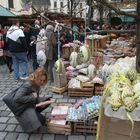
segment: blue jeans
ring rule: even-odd
[[[15,80],[19,79],[20,75],[19,74],[19,67],[21,64],[21,75],[22,77],[26,77],[27,75],[27,62],[28,64],[27,53],[26,52],[18,53],[13,53],[12,51],[11,55],[12,55],[13,66],[14,74],[14,78]]]

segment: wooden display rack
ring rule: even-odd
[[[51,124],[53,123],[48,122],[47,127],[48,125],[48,133],[59,134],[70,135],[72,130],[71,123],[69,122],[65,125],[55,124]]]
[[[52,87],[51,91],[56,93],[61,94],[67,91],[68,88],[66,84],[66,86],[61,88],[56,87]]]
[[[74,122],[74,123],[73,126],[74,124],[73,130],[74,128],[73,132],[74,130],[74,134],[82,134],[80,133],[89,134],[96,134],[97,128],[97,120],[93,119],[95,120],[91,120],[84,122]]]
[[[94,84],[87,83],[83,83],[81,87],[82,88],[68,88],[68,96],[72,96],[83,97],[92,97],[93,95],[94,88]]]

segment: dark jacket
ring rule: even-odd
[[[31,27],[30,36],[30,37],[35,36],[37,40],[37,37],[40,31],[40,28],[35,26],[34,24],[32,29]]]
[[[12,40],[10,39],[8,39],[9,48],[10,52],[16,52],[14,53],[18,52],[17,53],[23,52],[27,52],[28,48],[27,44],[26,39],[25,37],[19,37],[20,43]]]
[[[10,52],[16,52],[14,53],[18,52],[17,53],[23,52],[27,52],[28,48],[26,39],[24,33],[20,28],[19,30],[19,27],[15,25],[14,25],[12,26],[11,26],[9,30],[7,32],[6,36],[9,44],[9,48]]]
[[[40,88],[34,85],[30,82],[26,82],[24,85],[19,88],[15,95],[14,100],[15,108],[15,112],[12,113],[17,114],[16,117],[16,118],[19,122],[19,123],[23,129],[24,131],[31,132],[35,130],[41,126],[42,126],[41,123],[38,118],[35,110],[35,104],[39,102],[39,92]],[[38,93],[38,98],[36,98],[31,94],[34,92]],[[22,113],[21,111],[22,109]]]

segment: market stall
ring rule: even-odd
[[[127,40],[122,37],[108,42],[108,36],[90,35],[92,36],[87,36],[87,39],[84,44],[79,42],[67,43],[69,44],[64,45],[64,58],[60,60],[60,57],[57,61],[57,66],[55,69],[58,74],[62,74],[63,68],[65,69],[65,75],[67,78],[68,96],[84,98],[86,97],[88,99],[82,99],[82,101],[76,103],[76,107],[71,105],[68,109],[67,118],[66,116],[67,123],[65,124],[70,124],[71,128],[71,133],[96,133],[96,125],[98,120],[97,140],[105,140],[105,136],[106,137],[111,140],[118,132],[114,134],[108,134],[108,132],[112,132],[111,127],[108,128],[107,119],[111,126],[117,124],[112,121],[112,118],[117,118],[118,123],[130,123],[131,128],[130,132],[133,132],[134,128],[134,123],[136,120],[133,121],[133,116],[131,116],[131,112],[137,108],[139,103],[139,94],[134,93],[133,89],[135,84],[139,81],[139,76],[136,72],[135,67],[136,60],[135,59],[135,49],[133,46],[135,41],[135,37],[127,38]],[[101,101],[98,95],[103,96],[103,102],[105,98],[102,110],[99,112],[100,105]],[[117,114],[117,113],[121,107],[125,108]],[[63,65],[65,61],[68,61],[67,66]],[[117,137],[123,140],[123,137]],[[123,116],[123,122],[122,122],[121,118]],[[115,132],[117,128],[114,127]],[[67,48],[70,51],[66,51]],[[135,115],[138,113],[134,113]],[[126,133],[123,134],[126,135]]]

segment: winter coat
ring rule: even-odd
[[[40,88],[39,87],[35,85],[30,82],[26,82],[24,85],[19,88],[15,95],[14,100],[13,98],[14,102],[15,108],[13,113],[16,114],[16,118],[19,122],[19,123],[23,129],[23,130],[27,132],[31,132],[35,130],[41,126],[41,123],[38,118],[35,110],[35,104],[39,102],[39,93]],[[34,92],[36,92],[38,95],[38,97],[36,98],[31,94]]]
[[[22,30],[20,29],[18,29],[20,28],[16,26],[12,26],[8,31],[6,36],[9,44],[9,48],[10,52],[16,52],[14,53],[18,52],[17,53],[23,52],[27,52],[28,48],[26,39],[24,34]]]
[[[55,33],[54,35],[54,30],[53,26],[49,25],[46,27],[46,35],[48,39],[47,42],[47,48],[45,54],[46,52],[46,56],[48,60],[53,60],[55,55],[57,55],[55,51],[57,49],[55,49],[57,41],[56,40]]]

